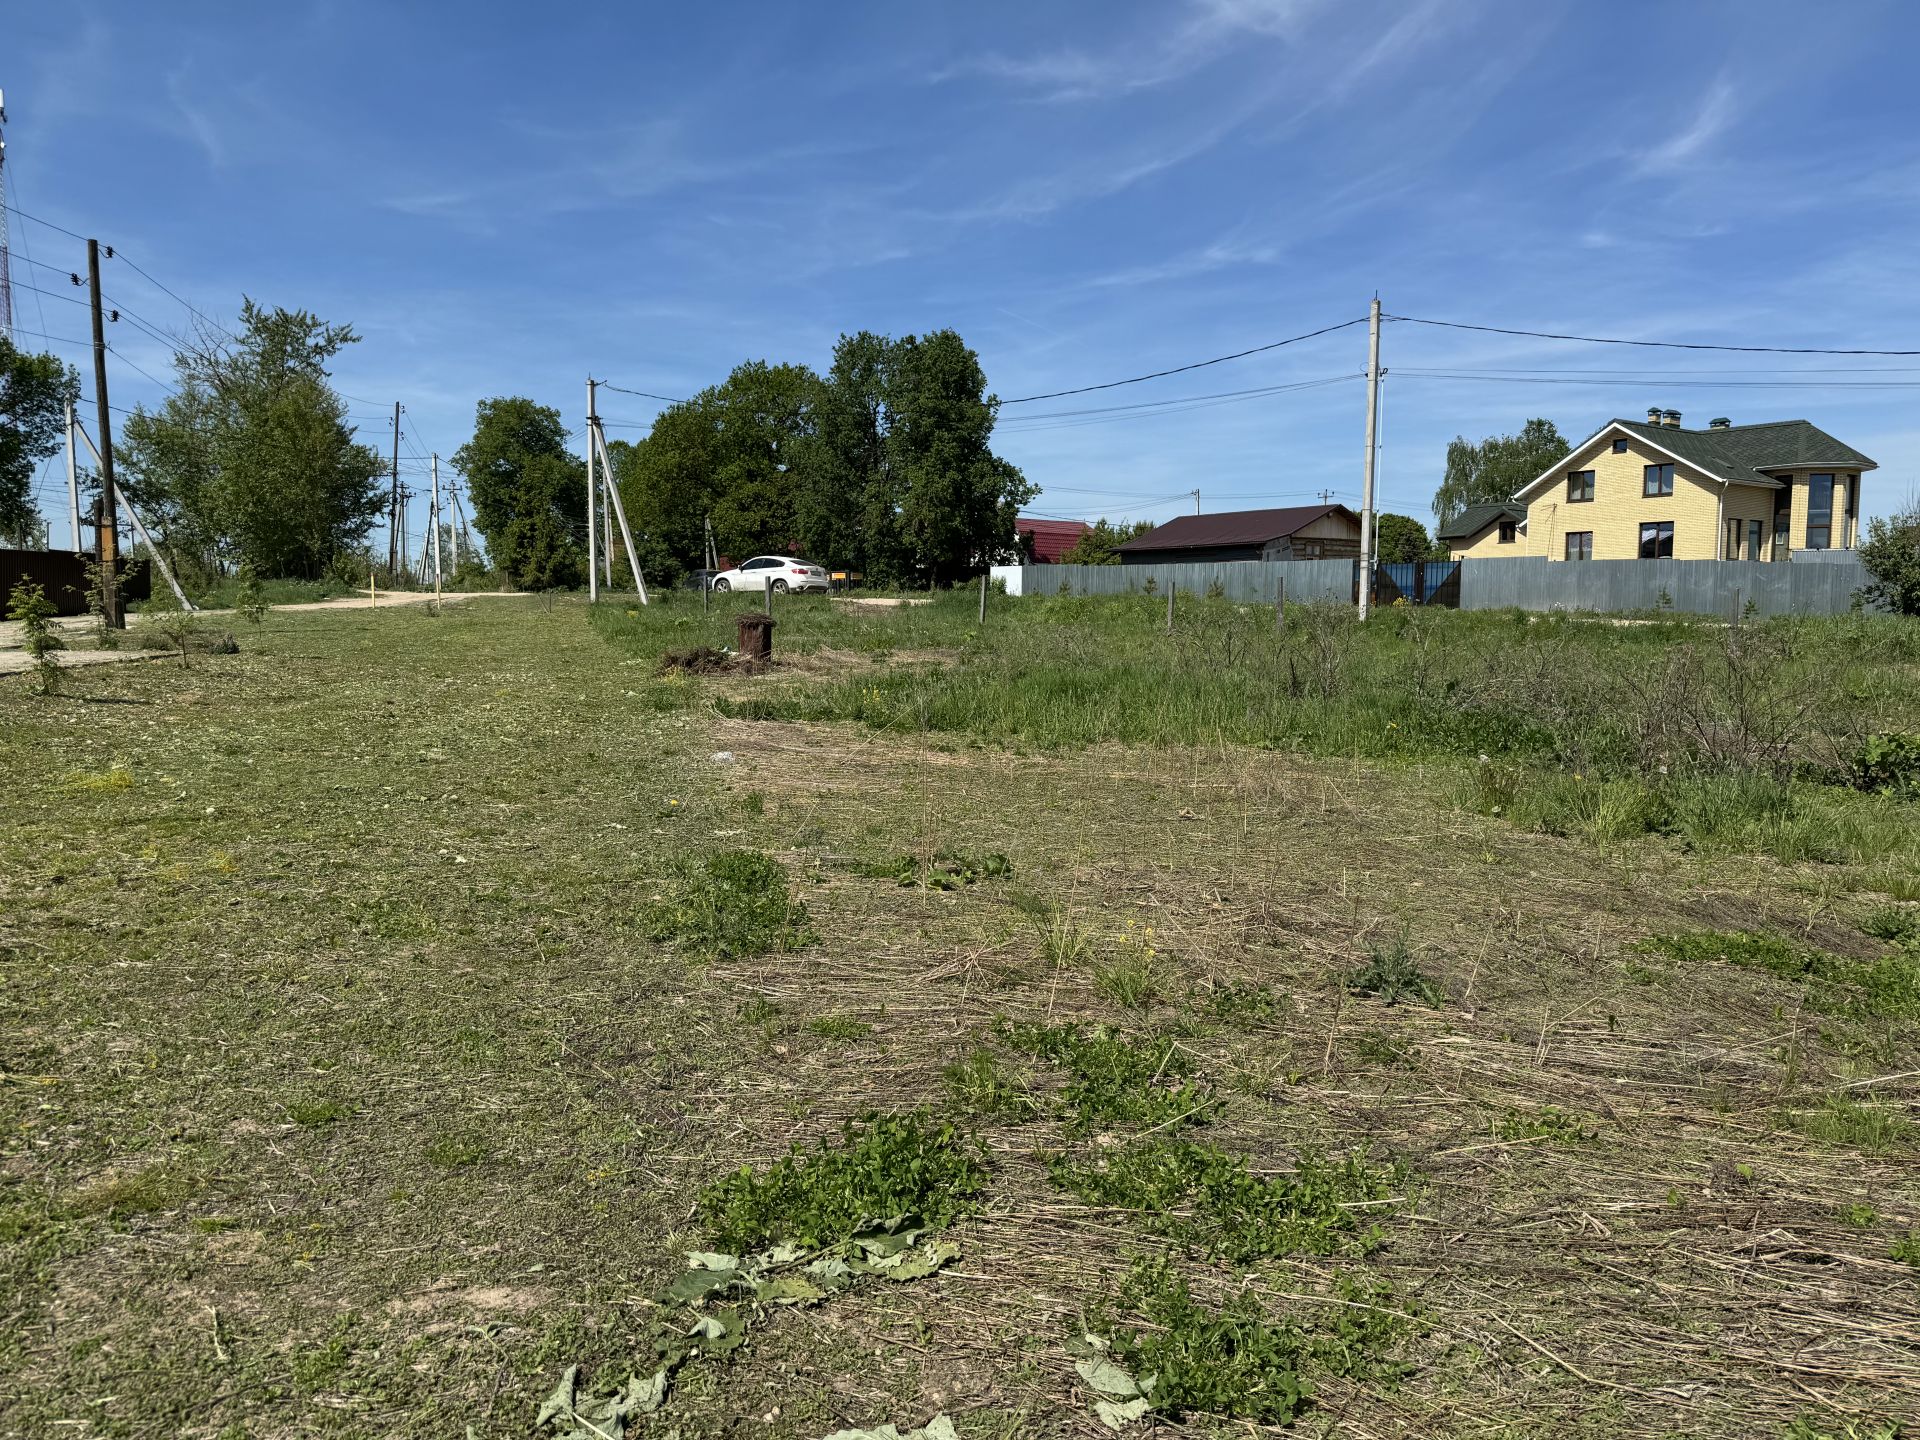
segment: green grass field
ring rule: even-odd
[[[0,1123],[0,1436],[816,1436],[945,1416],[968,1439],[1107,1435],[1097,1402],[1144,1435],[1510,1436],[1890,1438],[1920,1407],[1920,810],[1895,760],[1861,768],[1866,741],[1916,729],[1920,652],[1910,628],[1863,620],[1752,627],[1735,653],[1711,627],[1392,615],[1371,627],[1192,603],[1168,637],[1163,606],[996,599],[984,630],[968,595],[890,609],[787,602],[768,674],[657,674],[660,653],[730,639],[731,613],[683,595],[646,611],[563,599],[268,617],[236,653],[75,671],[55,698],[0,679]]]

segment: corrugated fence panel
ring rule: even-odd
[[[1563,562],[1531,558],[1468,560],[1461,565],[1460,604],[1463,609],[1478,610],[1514,607],[1531,611],[1577,610],[1601,612],[1648,611],[1663,608],[1690,613],[1730,615],[1736,607],[1744,611],[1750,600],[1759,615],[1846,614],[1868,577],[1858,559],[1807,564],[1752,561],[1613,560]]]
[[[1150,579],[1156,594],[1164,595],[1171,584],[1182,594],[1204,594],[1217,583],[1224,598],[1240,603],[1272,604],[1283,582],[1289,603],[1325,600],[1352,602],[1355,562],[1349,559],[1307,561],[1244,561],[1119,565],[1037,565],[1021,567],[1019,585],[1021,594],[1125,595],[1146,593]]]

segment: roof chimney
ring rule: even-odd
[[[1667,409],[1662,412],[1662,420],[1666,428],[1681,428],[1681,422],[1682,416],[1680,411],[1676,409]]]
[[[1709,428],[1717,430],[1729,429],[1731,424],[1729,417],[1715,417],[1709,421]]]
[[[1657,406],[1652,406],[1648,408],[1646,424],[1657,427],[1662,423],[1662,409]]]

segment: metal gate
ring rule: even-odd
[[[1383,563],[1375,566],[1372,601],[1375,606],[1389,605],[1402,601],[1411,605],[1437,605],[1457,609],[1460,604],[1460,561],[1449,560]],[[1356,601],[1359,564],[1356,560]]]

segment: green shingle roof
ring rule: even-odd
[[[1439,540],[1465,540],[1473,537],[1499,520],[1521,521],[1527,516],[1524,508],[1514,503],[1489,503],[1469,506],[1451,522],[1436,529],[1435,538]]]
[[[1618,426],[1671,453],[1716,479],[1777,487],[1769,471],[1826,467],[1855,471],[1876,468],[1874,461],[1802,419],[1705,429],[1672,428],[1617,418],[1606,427]]]

